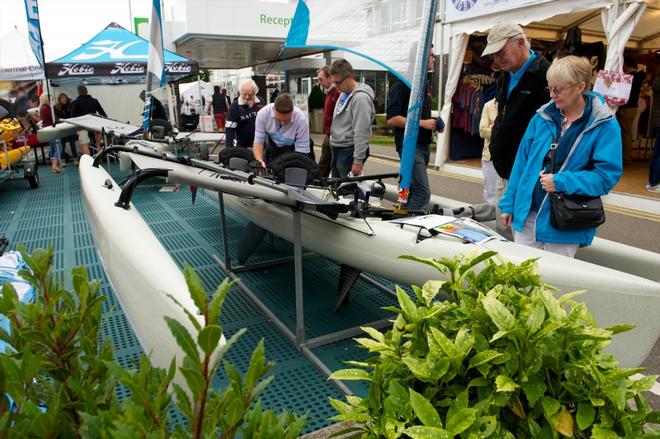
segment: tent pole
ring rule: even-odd
[[[51,115],[53,122],[53,128],[56,124],[54,106],[54,98],[51,92],[50,85],[50,80],[45,77],[45,68],[44,70],[44,79],[42,82],[42,87],[43,89],[45,84],[45,92],[49,99],[49,103],[51,111]],[[57,143],[57,148],[59,153],[58,156],[58,165],[61,170],[62,166],[63,144],[58,138]]]
[[[200,107],[199,115],[200,117],[205,114],[204,113],[204,107],[202,98],[201,81],[201,75],[197,75],[197,87],[199,99]]]
[[[435,47],[439,47],[438,52],[439,56],[438,79],[437,77],[438,85],[438,118],[442,117],[441,111],[444,104],[444,88],[443,84],[444,68],[444,34],[445,20],[446,0],[441,0],[439,9],[440,13],[440,21],[439,32],[434,34],[437,43]],[[436,155],[439,154],[439,150],[437,146],[439,144],[441,133],[435,133],[436,142]],[[438,170],[441,166],[436,158],[433,163]],[[448,121],[445,121],[445,125],[447,125]]]

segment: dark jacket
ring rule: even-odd
[[[228,102],[228,98],[226,94],[218,93],[214,93],[212,96],[212,108],[214,114],[219,113],[227,113],[230,103]]]
[[[233,146],[234,140],[236,140],[236,146],[248,147],[252,147],[254,141],[255,127],[255,121],[257,114],[264,106],[263,102],[257,97],[257,101],[251,108],[246,105],[239,105],[239,100],[235,99],[231,105],[228,113],[226,127],[226,146]]]
[[[411,92],[411,89],[401,81],[396,81],[390,89],[388,96],[388,105],[386,109],[386,118],[390,119],[396,116],[408,117],[408,109]],[[425,83],[425,95],[420,116],[420,120],[432,118],[431,101],[431,91],[428,83]],[[429,146],[432,140],[433,131],[427,130],[420,127],[418,132],[417,141],[417,145]],[[394,134],[395,144],[397,152],[402,151],[405,128],[394,128]]]
[[[101,106],[98,100],[89,95],[81,95],[74,100],[72,104],[72,112],[71,116],[76,117],[91,114],[95,114],[97,113],[104,117],[107,117],[107,114]]]
[[[657,75],[652,84],[653,96],[653,100],[652,117],[653,127],[660,129],[660,75]]]
[[[71,118],[72,106],[71,102],[68,102],[66,105],[62,106],[56,105],[54,106],[55,114],[55,118],[56,122],[58,122],[63,119]]]
[[[536,52],[536,56],[516,86],[507,99],[507,91],[510,78],[510,74],[502,74],[499,79],[497,85],[496,99],[498,104],[498,115],[494,122],[491,139],[490,150],[493,164],[500,178],[508,179],[511,173],[520,142],[530,121],[537,109],[549,101],[549,95],[545,88],[547,84],[546,74],[550,63],[542,57],[541,52]]]

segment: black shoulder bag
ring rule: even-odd
[[[561,230],[571,230],[587,228],[595,228],[605,222],[605,214],[602,202],[600,196],[593,197],[574,194],[570,195],[560,192],[552,192],[550,195],[551,204],[550,209],[551,223],[554,228]],[[550,156],[550,169],[554,175],[555,149],[558,147],[556,142],[551,145]]]

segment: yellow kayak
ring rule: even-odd
[[[6,169],[8,165],[14,164],[30,152],[31,148],[30,146],[24,146],[9,150],[6,152],[0,147],[0,171]]]
[[[7,118],[0,121],[0,141],[5,141],[9,142],[19,133],[22,128],[18,120],[11,118]]]

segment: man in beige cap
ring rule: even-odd
[[[491,159],[499,177],[496,196],[496,203],[500,199],[506,187],[515,159],[519,144],[531,119],[539,107],[549,101],[549,95],[546,89],[547,85],[546,73],[550,64],[540,53],[530,50],[530,44],[521,27],[514,23],[496,23],[487,37],[488,44],[481,56],[492,55],[504,73],[498,79],[496,95],[498,114],[493,125],[490,145]],[[498,222],[498,229],[502,230]]]

